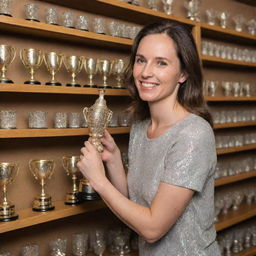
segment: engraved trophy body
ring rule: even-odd
[[[71,176],[73,185],[72,186],[72,191],[67,193],[66,196],[65,204],[70,205],[75,205],[79,203],[81,203],[80,202],[77,196],[78,192],[77,179],[79,178],[77,177],[78,173],[80,173],[78,168],[77,166],[77,162],[80,161],[80,157],[78,156],[64,156],[62,159],[63,168],[64,168],[68,176]]]
[[[97,65],[99,72],[103,77],[103,84],[98,86],[100,88],[112,88],[111,86],[107,84],[107,79],[110,74],[111,74],[112,66],[112,62],[110,60],[106,59],[98,59],[97,64]]]
[[[18,216],[15,212],[15,206],[7,200],[7,185],[13,182],[14,179],[17,174],[18,170],[18,166],[16,163],[8,162],[0,162],[0,184],[3,188],[3,200],[0,204],[0,222],[5,222],[17,219],[19,217]]]
[[[89,108],[85,107],[83,110],[84,117],[88,125],[89,131],[89,140],[94,146],[98,152],[103,152],[103,146],[100,140],[103,136],[104,131],[108,125],[111,119],[113,112],[107,108],[106,102],[104,98],[104,90],[99,90],[99,97],[94,104]],[[89,183],[84,177],[80,182],[79,187],[79,198],[82,200],[94,200],[99,198],[98,194],[94,190]]]
[[[20,52],[20,58],[24,66],[28,69],[29,69],[30,75],[30,80],[24,82],[24,84],[41,84],[41,82],[37,81],[34,76],[36,71],[40,66],[42,64],[43,58],[43,54],[41,50],[33,49],[34,48],[29,48],[27,49],[22,49]]]
[[[93,58],[86,58],[84,62],[84,64],[85,70],[88,75],[89,80],[88,84],[84,85],[84,87],[90,87],[95,88],[97,87],[95,83],[94,85],[93,78],[95,74],[96,76],[97,70],[97,61]]]
[[[16,55],[16,51],[15,48],[9,45],[0,45],[0,66],[1,72],[0,79],[0,83],[12,83],[14,82],[6,77],[7,68],[13,61]]]
[[[124,60],[122,59],[118,59],[114,60],[112,68],[112,72],[116,77],[117,82],[116,86],[113,87],[116,89],[124,89],[125,87],[123,81],[124,74],[126,66]]]
[[[52,204],[51,197],[46,194],[45,192],[45,188],[46,180],[51,178],[55,165],[54,161],[52,160],[39,160],[33,159],[29,161],[29,168],[35,179],[39,181],[41,186],[41,192],[40,196],[37,196],[33,202],[33,206],[32,208],[34,211],[43,212],[47,211],[52,210],[55,208]]]
[[[46,85],[60,86],[61,84],[61,83],[55,80],[55,76],[59,69],[60,69],[62,62],[63,57],[62,54],[54,52],[49,52],[44,54],[44,61],[47,68],[51,75],[51,81],[47,82],[46,81]]]

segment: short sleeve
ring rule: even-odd
[[[185,129],[178,135],[174,144],[168,150],[165,158],[164,169],[161,179],[161,182],[163,182],[187,188],[201,193],[207,178],[211,172],[214,172],[216,161],[216,157],[215,142],[213,132],[211,128],[206,126],[206,127]]]

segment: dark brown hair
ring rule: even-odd
[[[186,75],[187,79],[184,83],[180,85],[177,96],[178,101],[187,111],[200,116],[206,120],[212,125],[212,119],[203,96],[202,73],[199,56],[197,50],[190,28],[180,22],[168,20],[169,21],[164,21],[147,25],[136,35],[132,49],[129,64],[126,71],[126,76],[127,86],[132,96],[133,100],[130,110],[132,113],[135,120],[144,120],[150,118],[150,115],[148,103],[140,99],[137,89],[134,83],[133,72],[133,68],[138,47],[141,40],[148,35],[165,33],[175,42],[177,56],[180,62],[181,71]]]

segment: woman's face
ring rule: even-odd
[[[134,81],[139,93],[140,98],[144,101],[153,102],[159,101],[163,99],[176,98],[177,93],[179,84],[185,81],[186,79],[182,72],[180,70],[180,63],[176,53],[176,49],[173,41],[168,35],[164,34],[152,34],[144,37],[140,42],[137,51],[133,71]]]

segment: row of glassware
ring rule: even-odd
[[[69,249],[68,244],[68,238],[59,237],[54,239],[49,242],[48,246],[48,250],[49,250],[47,255],[52,256],[65,256],[69,255],[67,251],[71,251],[71,256],[84,256],[91,251],[95,255],[102,256],[105,251],[112,253],[109,255],[117,256],[121,256],[130,255],[131,250],[135,250],[139,247],[137,246],[138,240],[137,235],[128,228],[117,227],[108,230],[100,229],[91,230],[86,232],[79,232],[71,234],[70,243],[71,245]],[[21,247],[20,256],[35,256],[44,255],[40,251],[40,246],[36,243],[28,243]],[[7,251],[2,249],[0,252],[0,256],[11,256],[12,254]]]
[[[203,91],[205,96],[212,96],[212,97],[216,96],[219,89],[220,87],[223,96],[246,97],[250,97],[256,94],[256,85],[251,83],[242,81],[243,82],[235,81],[223,81],[209,80],[205,80],[203,84]]]
[[[187,18],[191,20],[198,21],[202,20],[200,16],[205,15],[206,21],[209,25],[218,25],[223,28],[227,28],[229,27],[234,29],[239,32],[247,32],[252,35],[255,35],[256,29],[256,20],[252,18],[252,19],[247,20],[243,15],[239,14],[233,15],[232,19],[234,26],[229,25],[230,12],[228,10],[224,10],[206,9],[204,14],[200,14],[200,10],[201,0],[185,0],[183,5],[187,11]],[[173,15],[173,8],[174,0],[145,0],[146,7],[156,11],[162,11],[169,15]],[[140,5],[139,1],[121,0],[123,2],[127,2],[133,4]],[[247,29],[243,28],[247,25]],[[160,4],[162,4],[160,9],[159,6]]]
[[[256,220],[254,219],[250,219],[250,220],[243,222],[217,233],[217,239],[218,243],[221,253],[222,256],[229,256],[235,254],[237,254],[245,250],[256,246]]]
[[[256,109],[252,109],[250,110],[227,110],[215,111],[211,111],[211,112],[213,119],[214,124],[225,124],[229,123],[246,122],[252,122],[256,121]]]
[[[44,19],[45,23],[53,25],[61,25],[68,28],[73,28],[85,31],[91,31],[100,34],[108,34],[114,36],[122,37],[132,39],[134,39],[141,27],[133,25],[128,25],[124,23],[113,20],[109,22],[106,22],[106,19],[102,17],[89,18],[88,15],[81,15],[75,16],[74,13],[69,10],[63,11],[61,15],[58,13],[58,9],[54,7],[46,7],[45,10],[45,15]],[[25,20],[27,20],[39,22],[43,20],[39,14],[39,8],[38,4],[34,3],[28,3],[24,5]],[[0,15],[12,16],[11,5],[11,0],[0,0]]]
[[[71,75],[71,82],[65,86],[80,87],[81,85],[76,82],[76,77],[80,71],[84,68],[88,76],[88,83],[83,87],[90,87],[113,88],[107,82],[108,77],[113,74],[115,77],[117,82],[114,88],[125,88],[123,84],[123,77],[126,64],[123,59],[113,59],[87,58],[83,56],[70,55],[66,56],[58,52],[44,52],[40,50],[32,48],[25,48],[20,50],[20,58],[25,68],[28,69],[31,78],[23,83],[28,84],[40,84],[42,83],[35,78],[35,73],[39,68],[43,62],[43,60],[51,76],[51,80],[45,84],[48,85],[61,86],[61,83],[54,78],[64,62],[66,69]],[[0,52],[1,74],[0,83],[14,83],[11,79],[7,78],[6,74],[8,67],[13,61],[16,55],[16,50],[13,46],[7,45],[0,45]],[[98,86],[94,83],[93,78],[98,73],[102,75],[102,84]]]
[[[230,211],[234,211],[238,210],[241,205],[242,201],[249,205],[253,203],[254,205],[256,202],[256,197],[255,182],[248,182],[245,184],[241,184],[230,187],[220,190],[216,190],[215,195],[215,221],[218,221],[218,215],[221,214],[226,214]]]
[[[215,42],[203,40],[202,43],[202,47],[201,51],[203,55],[208,56],[213,56],[219,58],[231,60],[235,60],[245,62],[252,63],[256,63],[256,50],[245,48],[240,48],[233,46],[229,46],[218,43],[213,43]]]
[[[241,147],[247,145],[256,144],[256,132],[251,132],[241,135],[217,135],[215,136],[216,144],[216,149],[220,149],[237,147]]]
[[[58,112],[54,114],[53,127],[58,129],[65,128],[84,128],[88,127],[87,123],[82,113],[76,112]],[[49,128],[48,113],[49,112],[39,110],[33,111],[28,113],[28,128],[33,129],[45,129]],[[17,129],[17,114],[16,110],[0,110],[0,129]],[[122,112],[118,113],[114,112],[108,126],[111,127],[128,127],[130,124],[130,120],[129,116],[126,112]]]
[[[256,171],[256,158],[250,157],[244,157],[243,159],[239,159],[239,160],[234,159],[231,161],[224,161],[218,160],[215,170],[215,179],[219,179],[219,178],[231,176],[239,174],[244,173],[251,171]]]

